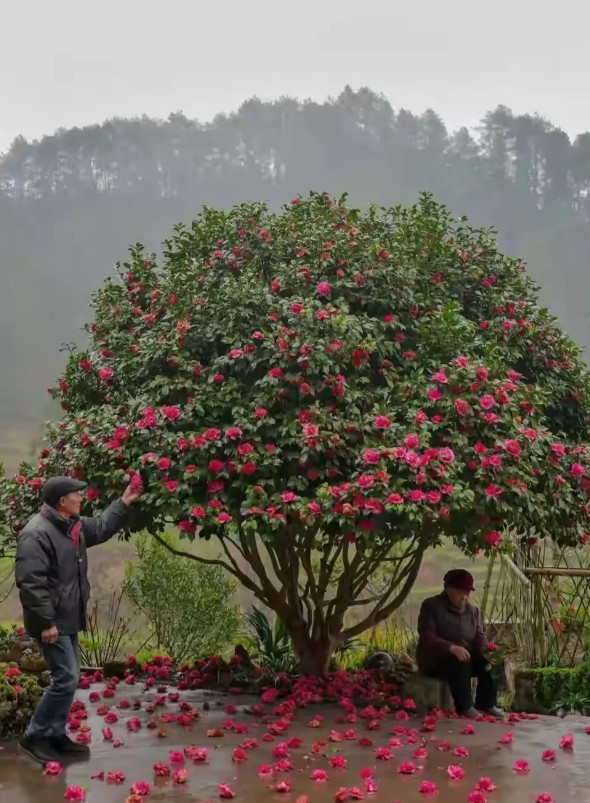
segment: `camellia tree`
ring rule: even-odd
[[[54,394],[64,408],[64,420],[51,427],[38,467],[23,466],[18,478],[2,483],[10,541],[34,506],[44,476],[66,470],[89,480],[88,504],[100,509],[139,468],[148,487],[131,529],[146,529],[156,538],[173,523],[186,538],[218,539],[219,557],[197,558],[223,566],[286,623],[304,672],[325,672],[336,646],[389,616],[405,600],[415,580],[425,551],[448,536],[465,552],[509,548],[508,528],[523,538],[550,536],[564,546],[585,543],[588,524],[590,384],[578,349],[537,302],[536,290],[521,264],[500,254],[490,232],[469,229],[426,195],[415,208],[359,211],[322,194],[295,200],[276,215],[260,204],[245,204],[225,213],[206,208],[190,228],[179,226],[165,245],[160,265],[138,245],[116,280],[109,280],[95,296],[87,351],[72,353]],[[385,579],[378,594],[368,591],[376,574]]]

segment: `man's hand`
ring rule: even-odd
[[[135,474],[123,494],[122,499],[125,504],[130,505],[134,504],[141,496],[143,494],[144,490],[143,484],[139,475]]]
[[[466,662],[471,660],[471,656],[468,650],[461,646],[457,645],[452,645],[448,652],[455,657],[458,661],[462,662]]]
[[[54,644],[58,639],[58,630],[56,626],[53,626],[49,628],[42,631],[41,635],[41,639],[43,643],[48,644]]]

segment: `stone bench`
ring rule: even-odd
[[[444,711],[454,711],[454,703],[447,683],[438,679],[418,674],[414,674],[405,681],[402,687],[402,694],[404,698],[411,698],[415,701],[418,714],[424,715],[435,709],[440,709]]]

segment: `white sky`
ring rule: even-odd
[[[503,102],[515,112],[538,112],[571,134],[590,129],[588,34],[590,4],[585,0],[563,0],[558,3],[528,0],[356,0],[253,0],[249,2],[196,0],[0,0],[0,153],[18,133],[33,139],[62,127],[90,124],[115,116],[147,115],[165,117],[172,111],[183,111],[188,117],[209,120],[219,111],[231,111],[254,93],[266,101],[284,95],[320,100],[339,93],[347,83],[356,89],[363,85],[385,94],[394,106],[418,112],[433,107],[451,128],[476,124],[484,112]]]

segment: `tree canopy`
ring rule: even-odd
[[[416,577],[424,551],[447,535],[465,552],[502,548],[507,529],[527,538],[549,535],[563,545],[586,542],[588,521],[590,383],[578,349],[537,301],[537,290],[520,262],[501,255],[489,230],[473,230],[426,194],[415,207],[361,211],[321,193],[294,200],[276,214],[261,204],[244,204],[225,212],[205,208],[191,227],[179,225],[165,243],[162,260],[136,245],[129,261],[93,297],[88,349],[73,352],[53,393],[65,414],[52,428],[38,467],[23,467],[16,481],[1,486],[13,536],[31,511],[44,476],[69,471],[90,481],[89,502],[99,509],[140,466],[149,487],[131,528],[158,535],[173,523],[186,538],[217,538],[224,553],[219,562],[286,622],[303,666],[322,671],[336,645],[390,615],[405,599]],[[387,582],[377,597],[366,592],[371,576],[387,564]],[[345,619],[352,607],[364,610],[359,621]]]

